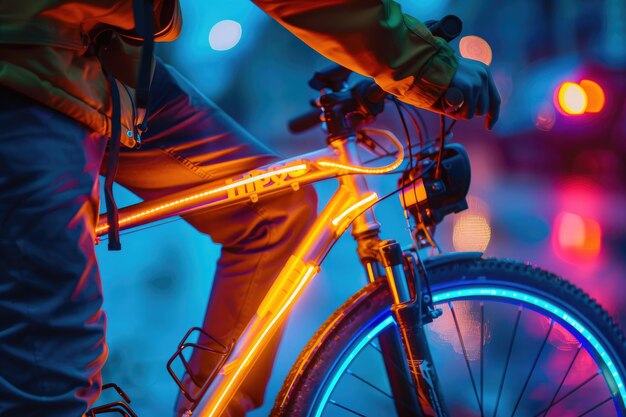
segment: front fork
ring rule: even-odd
[[[418,259],[413,256],[409,257],[410,266],[408,275],[405,271],[404,255],[398,243],[392,240],[380,242],[380,260],[385,269],[386,276],[393,299],[392,312],[397,323],[404,352],[412,379],[417,391],[417,401],[424,417],[445,417],[449,415],[445,407],[439,382],[426,336],[424,326],[440,315],[440,311],[434,309],[428,291],[422,291],[421,285],[420,274],[425,272]]]

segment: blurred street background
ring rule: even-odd
[[[482,119],[456,123],[453,139],[467,147],[473,168],[468,211],[447,218],[438,230],[437,237],[446,251],[483,250],[487,256],[511,258],[535,264],[565,277],[592,295],[626,328],[626,81],[626,3],[622,0],[463,0],[402,0],[403,9],[423,21],[454,13],[464,21],[463,37],[451,44],[464,55],[489,63],[502,99],[500,120],[492,132],[484,131]],[[165,363],[188,328],[201,325],[220,248],[181,220],[122,237],[123,252],[107,252],[105,244],[98,247],[109,324],[108,337],[110,353],[103,380],[121,385],[132,398],[135,411],[141,416],[167,416],[178,391],[165,370]],[[324,134],[319,128],[297,136],[287,132],[287,120],[309,109],[308,101],[316,95],[306,84],[313,72],[329,63],[246,0],[213,1],[181,0],[184,20],[182,36],[175,43],[158,45],[157,54],[186,77],[255,136],[287,157],[325,146]],[[335,246],[320,274],[296,306],[279,355],[264,407],[251,416],[267,416],[282,382],[299,351],[326,317],[363,284],[363,274],[349,234]],[[383,236],[409,240],[397,199],[388,199],[376,213],[385,223]],[[378,124],[402,136],[401,127],[391,105]],[[119,206],[139,201],[120,187],[116,194]],[[431,138],[438,130],[438,117],[424,113]],[[330,196],[334,183],[318,185],[321,202]],[[388,177],[372,181],[373,186],[393,186],[393,180]]]

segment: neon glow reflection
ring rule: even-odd
[[[433,301],[437,304],[455,300],[476,297],[501,298],[511,300],[518,300],[534,306],[539,310],[547,311],[570,325],[582,335],[588,345],[594,348],[610,376],[605,371],[603,376],[614,381],[623,405],[626,404],[626,391],[624,384],[612,359],[606,350],[595,337],[578,321],[554,304],[522,291],[503,290],[495,287],[477,286],[475,287],[451,291],[435,291],[433,295]],[[391,315],[377,325],[362,338],[347,357],[339,364],[322,395],[314,417],[320,417],[333,391],[342,375],[362,349],[374,338],[395,321]]]

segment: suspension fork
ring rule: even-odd
[[[398,243],[392,240],[380,242],[380,258],[385,270],[393,300],[392,312],[397,323],[402,343],[403,352],[406,357],[412,380],[417,391],[417,401],[424,417],[445,417],[449,416],[444,403],[441,389],[424,329],[424,325],[439,315],[432,307],[429,294],[422,291],[420,283],[420,266],[414,261],[407,275],[404,266],[404,255]],[[413,282],[414,294],[411,294],[410,282]]]
[[[397,359],[405,356],[400,338],[396,332],[383,332],[378,339],[396,410],[399,417],[416,417],[416,410],[420,410],[415,390],[410,382],[412,378],[409,370],[401,360],[399,364]],[[369,209],[355,219],[352,225],[352,235],[357,244],[357,252],[370,282],[384,278],[384,270],[379,260],[379,248],[381,243],[380,232],[380,224],[376,219],[373,209]],[[340,179],[343,185],[351,187],[356,194],[364,194],[369,190],[364,176],[348,176]],[[343,141],[341,148],[346,158],[352,163],[356,155],[354,141]],[[419,412],[420,417],[424,416]]]
[[[411,383],[412,379],[411,374],[403,360],[398,361],[398,358],[404,358],[402,342],[396,331],[385,331],[378,336],[378,341],[390,386],[396,412],[399,417],[423,417],[423,414],[419,412],[420,408],[415,389]],[[373,282],[379,279],[384,279],[385,271],[378,259],[378,250],[381,243],[379,226],[371,212],[362,217],[361,229],[353,227],[352,235],[357,243],[357,251],[369,282]]]
[[[393,331],[384,331],[378,337],[379,348],[382,355],[397,415],[401,417],[422,417],[422,414],[415,411],[420,409],[415,390],[412,385],[412,378],[408,368],[403,361],[404,353],[401,340],[397,332]],[[385,278],[385,271],[378,259],[378,252],[381,242],[379,235],[379,229],[366,230],[355,234],[353,228],[353,235],[357,243],[357,251],[369,282]]]

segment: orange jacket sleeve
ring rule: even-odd
[[[371,77],[386,91],[395,95],[404,101],[420,107],[430,107],[443,95],[455,73],[458,61],[454,52],[442,39],[436,37],[417,19],[402,13],[399,4],[391,0],[253,0],[257,5],[311,47],[328,58],[360,74]]]

